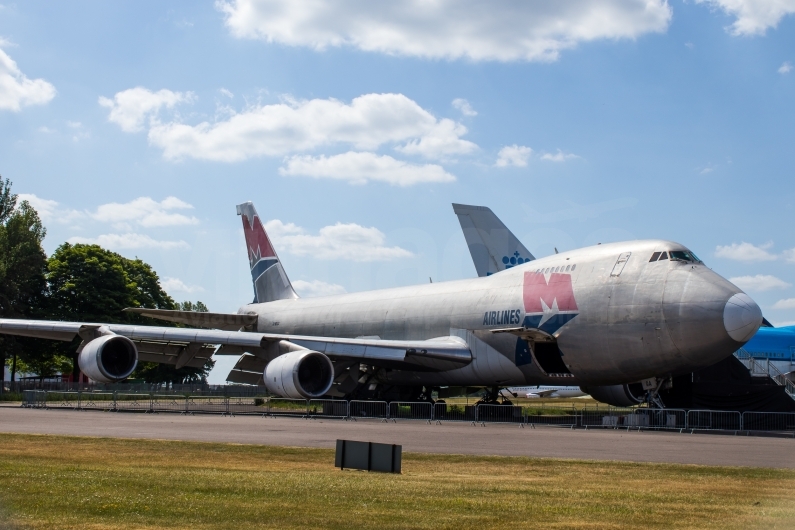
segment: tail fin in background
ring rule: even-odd
[[[453,203],[453,208],[458,218],[479,277],[487,276],[526,262],[536,259],[488,207],[465,205]]]
[[[270,241],[252,202],[247,202],[237,206],[237,214],[242,216],[243,225],[254,290],[254,303],[262,303],[284,299],[294,299],[299,298],[291,284]]]

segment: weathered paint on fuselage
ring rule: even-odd
[[[381,379],[392,383],[434,385],[615,384],[633,382],[647,378],[683,373],[711,364],[731,354],[742,344],[730,339],[723,325],[723,311],[727,300],[741,290],[700,263],[673,261],[648,262],[654,251],[685,249],[681,244],[657,239],[600,245],[538,259],[487,277],[316,298],[283,300],[244,306],[239,311],[259,314],[257,329],[261,332],[337,337],[377,336],[383,339],[413,340],[456,335],[468,340],[474,361],[465,367],[443,372],[381,371]],[[510,328],[537,321],[562,324],[553,333],[573,378],[548,377],[520,351],[522,340],[508,333],[491,333],[493,329]],[[554,268],[561,268],[556,279],[570,279],[574,302],[548,299],[541,304],[544,312],[531,315],[526,311],[526,273],[543,275],[542,283],[548,281]],[[621,253],[631,253],[619,275],[611,275]]]

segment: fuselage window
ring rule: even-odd
[[[559,269],[559,267],[557,267],[554,269],[555,270],[553,271],[557,273]]]
[[[568,272],[570,268],[570,266],[567,266],[565,270]]]
[[[544,272],[545,274],[549,272],[549,268],[548,268],[547,269],[546,268]]]
[[[668,259],[668,256],[666,252],[663,252],[660,254],[659,261],[666,260]]]
[[[574,264],[571,266],[571,270],[574,271],[576,267],[576,264]]]
[[[653,262],[657,261],[661,253],[659,252],[654,252],[652,255],[650,260],[649,261],[649,262]]]

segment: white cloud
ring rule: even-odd
[[[287,100],[282,103],[252,107],[225,120],[214,123],[204,122],[194,126],[176,122],[153,124],[149,132],[149,143],[163,149],[164,158],[174,160],[189,158],[232,162],[260,156],[278,156],[335,144],[348,144],[362,150],[374,150],[385,144],[396,144],[397,149],[407,154],[416,154],[431,158],[470,153],[478,148],[475,144],[461,138],[467,131],[466,127],[449,119],[438,119],[411,99],[401,94],[366,94],[353,99],[349,105],[335,99]]]
[[[573,159],[580,158],[579,156],[572,153],[565,153],[558,149],[556,153],[545,153],[541,156],[541,160],[556,162],[563,162],[567,160]]]
[[[23,106],[46,104],[55,97],[56,89],[52,84],[42,79],[30,79],[21,72],[16,63],[0,48],[0,110],[20,111]]]
[[[182,93],[164,89],[154,92],[142,87],[137,87],[116,93],[113,99],[99,97],[99,104],[110,109],[108,120],[119,125],[124,132],[137,132],[143,130],[147,117],[155,124],[158,112],[163,108],[173,108],[176,104],[184,102],[192,102],[196,96],[190,92]]]
[[[716,257],[724,258],[739,261],[770,261],[778,258],[767,250],[772,247],[773,243],[769,242],[765,244],[757,246],[742,241],[740,244],[735,243],[725,246],[717,246],[715,253]]]
[[[471,106],[469,102],[465,99],[461,98],[457,98],[452,101],[452,106],[457,109],[465,116],[473,117],[478,114]]]
[[[234,36],[294,46],[304,46],[319,50],[331,47],[346,46],[372,52],[429,58],[511,61],[555,61],[562,50],[572,48],[583,42],[606,39],[634,39],[646,33],[666,31],[672,16],[672,10],[666,0],[571,0],[567,1],[492,3],[473,0],[436,0],[432,2],[413,0],[394,0],[390,2],[364,2],[356,0],[297,2],[286,0],[218,0],[215,6],[226,15],[226,25]]]
[[[188,285],[178,278],[165,277],[160,280],[161,287],[167,292],[181,292],[190,293],[203,292],[205,288],[195,285]]]
[[[772,307],[775,309],[795,309],[795,298],[790,298],[788,299],[783,299],[776,302]]]
[[[146,227],[156,227],[190,225],[199,224],[199,219],[181,214],[172,212],[171,210],[192,209],[193,206],[173,196],[169,196],[160,203],[148,197],[140,197],[127,203],[110,203],[99,206],[94,213],[89,214],[92,218],[100,222],[113,224],[124,228],[129,223],[133,223]]]
[[[776,289],[783,289],[791,286],[791,284],[771,275],[760,275],[735,277],[728,279],[733,283],[742,289],[748,291],[764,291]]]
[[[528,166],[528,160],[533,151],[530,147],[514,145],[506,146],[501,149],[498,154],[497,160],[495,164],[496,167],[507,167],[509,166],[524,167]]]
[[[123,234],[104,234],[95,238],[75,237],[70,238],[68,242],[74,244],[78,243],[89,244],[95,244],[105,248],[122,250],[151,248],[167,250],[182,248],[186,249],[190,247],[185,241],[166,241],[156,240],[147,235],[132,233],[127,233]]]
[[[84,213],[74,210],[61,208],[57,201],[40,198],[34,194],[19,193],[17,198],[20,202],[24,200],[28,202],[37,212],[44,223],[55,222],[62,224],[68,224],[84,218]]]
[[[284,175],[345,180],[352,184],[364,184],[371,180],[385,182],[393,185],[408,186],[420,183],[438,182],[442,183],[455,181],[455,177],[440,166],[433,164],[417,165],[398,160],[386,155],[378,155],[367,152],[349,152],[328,157],[296,156],[288,158],[285,166],[279,169],[280,174]]]
[[[264,227],[273,240],[277,249],[284,248],[289,253],[299,256],[309,256],[316,259],[327,260],[347,260],[361,262],[384,261],[413,257],[412,253],[402,248],[385,246],[385,235],[375,227],[365,227],[352,223],[345,224],[341,223],[321,228],[317,235],[308,234],[305,230],[291,223],[286,224],[277,219],[265,223]]]
[[[298,294],[302,297],[308,298],[315,297],[328,296],[342,294],[346,292],[345,288],[341,285],[328,283],[317,280],[310,281],[298,280],[292,282],[292,284]]]
[[[229,90],[225,88],[222,88],[218,90],[221,94],[231,99],[234,98],[234,94]]]
[[[790,72],[791,71],[793,67],[791,63],[789,61],[785,61],[778,69],[778,73],[782,74],[786,74]]]
[[[734,36],[746,35],[764,35],[768,28],[775,27],[784,16],[795,13],[795,1],[791,0],[696,0],[696,3],[704,3],[713,8],[718,8],[736,19],[732,25],[726,29]]]

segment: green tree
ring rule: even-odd
[[[46,231],[35,209],[26,201],[17,204],[18,197],[11,192],[12,183],[7,179],[0,178],[0,317],[11,318],[41,318],[46,314],[47,286],[45,277],[46,267],[46,255],[43,250],[42,244]],[[45,355],[49,347],[34,339],[22,339],[10,337],[0,337],[0,366],[4,365],[8,352],[12,357],[12,378],[16,369],[18,357],[25,354],[34,355],[27,361],[33,361],[36,355]]]
[[[95,245],[65,243],[58,248],[49,259],[48,275],[52,316],[61,320],[104,323],[134,323],[164,326],[170,326],[174,324],[157,321],[138,315],[122,312],[126,307],[144,307],[162,309],[178,309],[177,303],[161,288],[159,277],[150,265],[137,258],[129,259]],[[132,377],[154,383],[196,381],[204,379],[212,366],[199,369],[187,367],[178,370],[169,365],[141,362]],[[79,372],[76,350],[79,341],[76,340],[61,352],[69,352],[73,360],[73,372],[76,377]]]

